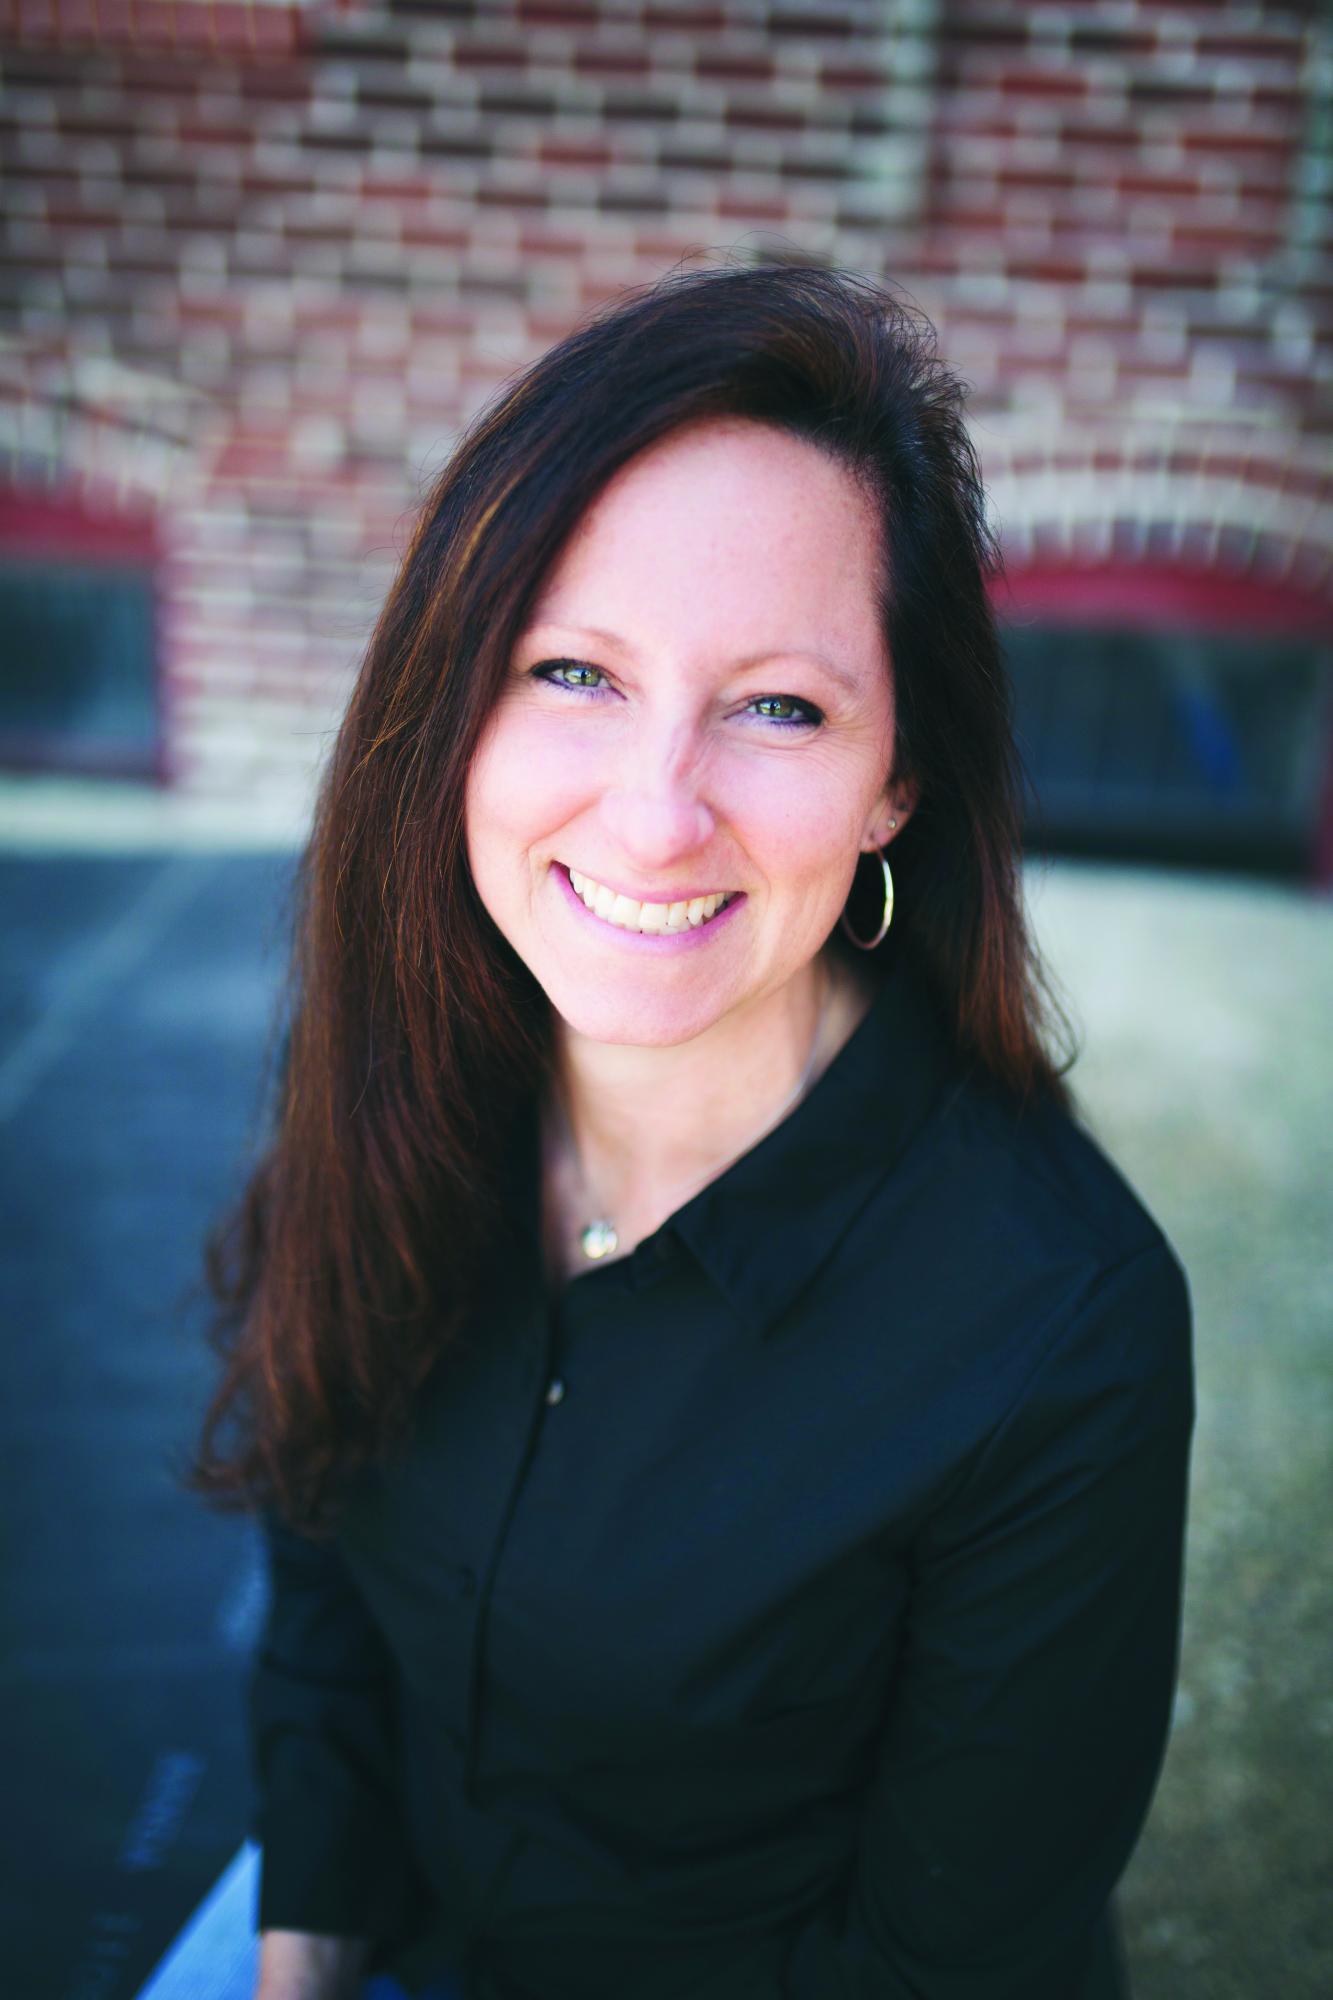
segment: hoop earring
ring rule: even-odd
[[[893,882],[887,859],[883,849],[877,851],[883,877],[884,908],[879,928],[874,937],[867,941],[857,938],[848,923],[845,906],[840,917],[840,923],[845,933],[854,945],[863,950],[872,950],[878,946],[886,934],[892,919],[894,900]]]

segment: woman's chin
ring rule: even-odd
[[[657,991],[629,991],[628,984],[605,980],[596,993],[558,981],[544,987],[553,1009],[567,1031],[591,1042],[638,1047],[673,1047],[690,1040],[714,1025],[725,1008],[699,994],[673,996]]]

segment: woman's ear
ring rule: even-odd
[[[917,803],[920,787],[913,781],[896,781],[878,802],[875,814],[868,828],[863,850],[867,852],[885,847],[902,832]]]

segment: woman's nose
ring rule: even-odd
[[[671,867],[706,845],[714,832],[714,815],[701,794],[696,777],[686,760],[666,745],[658,751],[643,745],[602,794],[600,811],[610,839],[627,860],[645,872]]]

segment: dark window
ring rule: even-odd
[[[159,733],[155,687],[153,571],[142,564],[123,564],[12,551],[0,551],[0,762],[15,767],[153,774],[158,770]]]
[[[1005,631],[1005,643],[1014,690],[1016,729],[1027,778],[1027,839],[1033,847],[1304,873],[1314,864],[1333,716],[1329,653],[1309,636],[1262,636],[1020,624]]]

